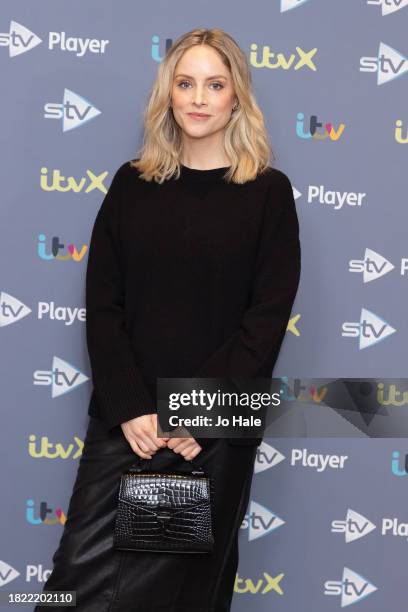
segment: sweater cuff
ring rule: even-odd
[[[110,430],[124,422],[143,415],[157,413],[157,408],[156,404],[144,383],[135,373],[134,369],[125,372],[118,373],[114,376],[99,376],[97,381],[93,379],[94,391],[95,396],[98,406],[98,411],[101,418]]]
[[[202,447],[203,451],[208,449],[212,447],[212,445],[219,439],[217,438],[203,438],[195,437],[196,442]],[[196,456],[199,457],[200,453]]]

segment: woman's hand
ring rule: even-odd
[[[142,458],[151,459],[153,454],[160,448],[167,447],[177,453],[181,454],[185,460],[191,460],[201,452],[202,448],[193,437],[182,437],[160,438],[156,436],[157,428],[157,412],[151,414],[143,415],[122,423],[121,427],[124,435],[134,452]],[[180,427],[180,432],[187,431]]]
[[[169,438],[160,438],[156,436],[157,428],[157,414],[153,413],[134,418],[121,424],[121,427],[124,435],[134,452],[142,458],[151,459],[153,454],[160,448],[165,447]]]
[[[183,458],[189,461],[198,455],[202,450],[202,448],[195,439],[191,437],[183,438],[177,438],[171,437],[167,443],[167,446],[173,450],[174,452],[179,453],[183,456]]]

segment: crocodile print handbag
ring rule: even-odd
[[[121,477],[114,533],[114,548],[122,550],[186,553],[205,553],[212,552],[214,543],[210,495],[211,479],[204,473],[203,469],[192,461],[186,461],[192,466],[189,474],[175,470],[170,473],[143,469],[143,463],[150,460],[140,458],[139,463],[131,466]]]

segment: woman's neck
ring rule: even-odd
[[[227,167],[231,165],[230,161],[223,150],[217,144],[217,148],[210,145],[204,147],[200,143],[200,147],[194,146],[195,147],[185,146],[180,156],[180,163],[190,168],[202,170],[210,170],[214,168]]]

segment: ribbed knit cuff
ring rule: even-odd
[[[140,375],[133,369],[121,372],[113,376],[99,376],[97,379],[93,378],[94,389],[100,415],[101,418],[110,429],[124,422],[143,415],[157,413],[157,406]]]
[[[206,450],[212,446],[218,439],[219,438],[201,438],[195,437],[195,439],[200,446],[201,446],[203,450]]]

